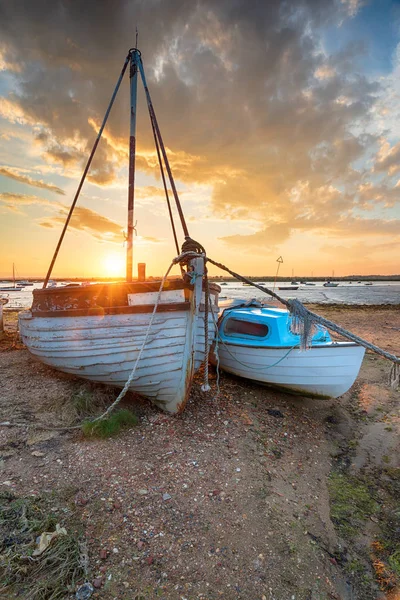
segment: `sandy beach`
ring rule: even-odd
[[[203,395],[197,378],[186,410],[180,417],[169,417],[144,400],[129,394],[123,402],[139,417],[137,425],[107,440],[87,439],[78,431],[7,427],[0,427],[1,503],[10,502],[11,494],[21,497],[52,495],[52,506],[62,527],[76,527],[85,543],[88,560],[80,583],[90,581],[95,589],[90,597],[104,599],[241,600],[368,600],[399,597],[400,560],[398,499],[400,492],[400,430],[399,391],[388,386],[389,362],[367,351],[358,379],[350,391],[339,399],[327,401],[296,397],[221,373],[220,392],[216,398],[216,371],[211,372],[212,393]],[[6,333],[0,341],[0,420],[59,428],[81,422],[85,416],[97,414],[115,398],[118,391],[56,372],[33,359],[17,339],[15,312],[6,312],[5,317]],[[394,354],[400,355],[400,306],[310,306],[313,310]],[[0,581],[0,598],[26,597],[23,581],[7,585]],[[76,598],[76,590],[68,590],[64,598]],[[4,539],[6,524],[0,523]]]

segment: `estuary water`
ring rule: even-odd
[[[278,282],[274,291],[284,299],[297,298],[305,303],[330,304],[371,305],[400,304],[400,281],[380,282],[374,282],[370,285],[365,285],[365,282],[357,283],[339,282],[338,287],[331,288],[323,286],[324,281],[317,281],[314,286],[299,284],[298,290],[278,290]],[[267,303],[270,297],[254,287],[245,285],[240,282],[226,282],[221,287],[220,300],[233,300],[238,299],[249,300],[253,298]],[[29,308],[32,302],[32,290],[41,288],[43,283],[36,283],[32,286],[29,286],[20,291],[0,292],[0,297],[7,296],[9,301],[5,308]],[[290,280],[286,282],[279,282],[279,287],[290,285]],[[264,285],[273,290],[273,283],[267,281]],[[57,287],[63,286],[60,282]],[[1,287],[5,286],[8,284],[2,284]],[[216,283],[221,284],[221,280]]]
[[[278,290],[278,282],[275,288],[275,292],[284,299],[296,298],[305,303],[328,304],[369,305],[400,304],[400,281],[386,282],[373,282],[371,286],[364,283],[356,283],[340,282],[338,286],[332,288],[323,286],[324,281],[319,281],[314,286],[299,284],[298,290]],[[252,298],[268,303],[270,296],[251,286],[244,285],[239,282],[227,282],[221,289],[220,299],[244,299],[248,300]],[[279,282],[279,287],[290,286],[290,281],[285,282]],[[265,286],[273,290],[273,283],[267,282]]]

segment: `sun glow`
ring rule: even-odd
[[[125,260],[123,256],[119,254],[115,253],[110,253],[104,257],[103,264],[104,270],[104,274],[108,277],[120,277],[124,275],[125,267]]]

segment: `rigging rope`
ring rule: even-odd
[[[318,323],[347,338],[380,355],[394,363],[400,366],[400,358],[395,355],[388,352],[352,333],[333,322],[325,318],[320,316],[306,308],[298,299],[290,300],[286,300],[271,290],[263,286],[260,286],[247,278],[236,273],[224,265],[213,260],[207,257],[207,261],[225,271],[229,273],[236,278],[255,287],[264,293],[273,297],[286,306],[291,314],[297,319],[310,318],[314,323]],[[307,342],[302,342],[303,346]]]
[[[173,194],[180,219],[183,231],[185,237],[189,237],[189,233],[176,188],[174,180],[167,155],[155,112],[146,80],[142,59],[139,57],[138,65],[146,97],[147,104],[151,120],[154,125],[155,130],[159,143],[161,151]]]
[[[291,300],[286,300],[268,288],[259,285],[253,282],[248,278],[241,275],[233,271],[226,266],[208,257],[206,262],[208,262],[227,272],[237,279],[254,287],[266,294],[274,298],[287,307],[289,311],[295,318],[300,320],[304,317],[310,318],[314,323],[318,323],[352,341],[382,356],[392,362],[396,365],[400,365],[400,358],[395,355],[388,352],[371,343],[343,328],[331,321],[309,310],[297,299]],[[194,256],[194,252],[188,251],[183,253],[173,261],[177,261],[180,257],[188,260]],[[305,340],[300,343],[306,345]],[[396,375],[396,370],[393,371]]]
[[[160,170],[161,175],[167,203],[170,220],[177,253],[179,253],[179,246],[177,238],[176,230],[172,212],[166,181],[160,151],[159,144],[154,123],[153,121],[151,112],[149,110],[150,119],[156,148]]]

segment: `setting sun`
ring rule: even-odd
[[[104,257],[103,264],[104,271],[104,275],[108,277],[120,277],[124,276],[125,268],[125,259],[122,255],[115,253],[110,253]]]

